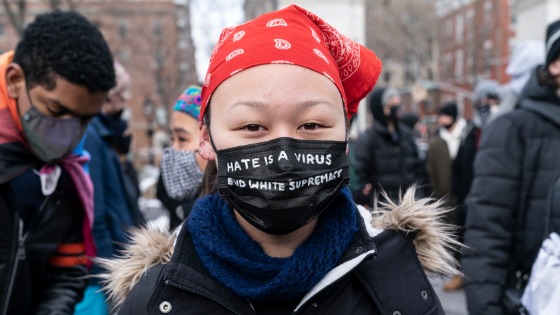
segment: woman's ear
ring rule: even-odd
[[[212,145],[211,146],[210,137],[210,133],[208,128],[204,123],[200,128],[200,136],[198,154],[204,159],[208,161],[216,159],[216,155]]]

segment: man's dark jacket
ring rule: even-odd
[[[112,145],[114,134],[106,127],[110,122],[103,115],[97,115],[91,122],[87,130],[84,147],[91,154],[90,169],[90,174],[94,189],[94,218],[93,233],[97,250],[97,257],[104,258],[109,258],[115,255],[122,245],[127,243],[127,230],[134,225],[142,223],[143,219],[141,214],[128,199],[123,176],[117,154]],[[91,274],[97,274],[102,271],[95,263]],[[91,277],[90,283],[96,284],[96,277]]]
[[[56,191],[48,197],[43,196],[39,177],[37,173],[38,168],[32,168],[10,180],[0,183],[0,314],[72,314],[76,303],[81,300],[85,284],[86,267],[83,260],[84,254],[82,225],[84,220],[82,206],[68,174],[63,169]],[[20,143],[2,144],[2,149],[18,148],[14,151],[22,152]],[[5,162],[8,157],[6,150],[0,161]]]
[[[501,303],[505,288],[514,285],[516,272],[522,277],[530,272],[532,265],[544,236],[545,214],[548,195],[554,180],[560,173],[560,98],[552,87],[539,84],[535,71],[522,94],[515,110],[498,118],[485,128],[478,154],[475,161],[475,175],[470,194],[467,199],[467,217],[465,241],[470,250],[466,251],[462,262],[467,281],[466,289],[469,312],[473,314],[503,314]],[[555,208],[553,214],[554,223],[558,224],[560,218],[560,208]]]

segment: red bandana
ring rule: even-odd
[[[346,37],[313,13],[292,4],[287,8],[260,16],[239,26],[224,29],[210,57],[210,63],[202,91],[202,105],[199,118],[202,119],[209,100],[216,88],[224,81],[233,75],[248,68],[259,65],[279,63],[293,64],[308,68],[326,76],[336,85],[342,96],[349,119],[355,114],[360,100],[366,96],[374,86],[381,71],[381,62],[373,52]]]

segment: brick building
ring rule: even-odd
[[[505,72],[509,56],[510,46],[510,40],[514,34],[511,25],[510,0],[440,0],[437,4],[437,11],[439,22],[439,81],[452,86],[457,90],[465,90],[472,91],[477,82],[483,79],[493,79],[502,84],[508,82],[509,78]],[[464,106],[464,115],[468,118],[473,116],[471,100],[454,92],[448,96],[458,99],[459,104]]]
[[[183,89],[189,84],[196,84],[198,80],[196,74],[193,43],[190,33],[189,7],[187,1],[171,0],[143,1],[145,0],[109,1],[75,1],[75,9],[83,14],[100,28],[106,39],[116,60],[122,63],[132,77],[132,96],[128,103],[129,110],[127,114],[134,139],[133,146],[136,161],[140,163],[148,162],[159,154],[159,149],[168,139],[168,115],[169,109]],[[0,52],[14,49],[18,39],[17,33],[10,22],[4,7],[0,11]],[[31,22],[35,15],[51,9],[45,1],[27,1],[25,21]]]

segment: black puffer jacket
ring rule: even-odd
[[[505,288],[511,286],[515,279],[516,272],[521,271],[521,275],[529,273],[544,236],[545,214],[547,196],[555,179],[560,173],[560,99],[553,88],[539,85],[535,72],[521,96],[517,109],[512,112],[498,118],[484,130],[481,146],[475,161],[475,175],[471,191],[467,199],[468,211],[465,238],[466,245],[472,249],[466,252],[463,261],[463,267],[468,281],[466,289],[470,314],[504,314],[501,301]],[[560,208],[555,208],[553,216],[556,223],[560,218]]]
[[[361,134],[354,146],[355,165],[354,166],[357,174],[362,185],[368,183],[372,184],[374,188],[378,193],[381,189],[386,191],[392,199],[397,199],[399,195],[399,191],[404,190],[417,182],[422,181],[422,168],[417,149],[411,130],[402,124],[398,124],[396,139],[392,136],[384,125],[375,123],[372,128]]]
[[[370,109],[375,119],[374,125],[359,136],[356,142],[352,144],[353,151],[353,170],[358,176],[358,188],[370,183],[373,187],[373,192],[368,196],[362,196],[360,191],[354,192],[358,200],[373,200],[383,189],[393,201],[398,199],[399,193],[414,184],[423,180],[424,168],[420,159],[414,137],[411,129],[401,123],[396,123],[394,132],[389,132],[388,125],[388,119],[384,113],[384,105],[381,100],[386,89],[381,88],[373,91],[368,100]],[[372,202],[366,203],[371,206]]]

